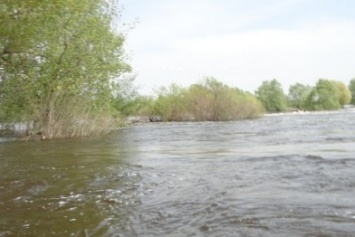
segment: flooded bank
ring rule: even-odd
[[[297,236],[352,236],[355,231],[355,131],[355,111],[350,109],[336,112],[293,114],[270,116],[255,120],[232,122],[156,123],[124,128],[117,133],[104,137],[33,142],[0,142],[0,236]]]

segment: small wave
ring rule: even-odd
[[[325,160],[322,156],[316,155],[308,155],[304,158],[311,160],[316,160],[320,161],[321,160]]]
[[[337,142],[342,142],[346,140],[346,138],[340,137],[329,137],[324,140],[328,141]]]

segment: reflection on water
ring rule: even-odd
[[[0,142],[0,236],[352,236],[355,231],[355,155],[354,110],[339,112],[277,115],[249,121],[210,123],[173,123],[151,124],[123,129],[115,134],[98,138],[36,142]]]

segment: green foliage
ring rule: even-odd
[[[94,121],[98,116],[110,118],[112,114],[111,99],[121,85],[117,79],[131,69],[124,61],[123,43],[124,39],[122,35],[115,33],[111,26],[117,10],[113,2],[102,0],[88,0],[84,1],[76,0],[48,1],[19,1],[5,0],[0,2],[0,112],[0,122],[32,122],[33,130],[42,132],[47,137],[69,136],[85,134],[84,129],[82,133],[69,131],[63,132],[68,125],[78,123],[74,121]]]
[[[206,87],[206,85],[202,84],[194,84],[189,87],[188,90],[187,98],[188,110],[194,118],[194,120],[199,121],[212,121],[213,119],[213,108],[214,110],[213,99],[214,101],[213,95],[210,90]]]
[[[301,83],[297,83],[295,84],[290,86],[289,90],[288,99],[288,105],[293,108],[301,109],[305,109],[305,104],[307,97],[311,91],[312,89],[312,87],[307,85],[299,84]]]
[[[263,112],[263,108],[260,102],[252,95],[235,88],[231,88],[213,78],[207,78],[201,83],[192,85],[186,89],[174,84],[168,88],[161,88],[158,92],[158,97],[155,102],[154,111],[155,114],[160,116],[165,121],[184,121],[188,120],[201,121],[223,121],[243,119],[254,118],[259,117]]]
[[[186,89],[185,89],[180,86],[176,84],[171,84],[169,88],[162,87],[157,91],[158,97],[154,104],[153,111],[153,115],[159,115],[163,121],[179,121],[186,120],[187,112],[186,108],[185,93]]]
[[[202,121],[225,121],[260,117],[259,116],[263,113],[263,108],[253,95],[244,92],[236,88],[231,88],[213,78],[206,78],[202,84],[191,85],[188,91],[189,112],[195,120]]]
[[[281,84],[275,79],[274,79],[270,81],[267,80],[263,82],[256,92],[256,97],[261,101],[265,108],[268,112],[282,112],[287,110],[287,98],[283,91]]]
[[[324,79],[319,79],[315,86],[310,93],[307,98],[306,103],[306,108],[309,110],[333,110],[341,108],[340,98],[340,94],[336,85],[333,81],[328,80]]]
[[[154,108],[154,101],[153,97],[149,96],[140,96],[136,98],[134,102],[136,104],[135,111],[129,114],[131,115],[148,116],[153,114],[152,112]]]
[[[128,78],[120,81],[120,85],[117,89],[115,94],[112,99],[112,104],[114,111],[118,111],[118,116],[121,115],[125,116],[136,115],[148,115],[148,109],[151,110],[152,102],[153,100],[151,97],[139,95],[136,89],[133,85],[133,78]]]
[[[337,93],[339,98],[339,102],[341,106],[343,106],[350,103],[352,98],[352,97],[351,93],[349,89],[343,82],[337,81],[332,81],[332,82],[335,86],[337,89]]]
[[[124,116],[136,115],[141,116],[148,116],[152,114],[153,106],[153,98],[148,96],[136,96],[132,98],[128,98],[116,97],[113,101],[114,105],[113,105],[116,110],[117,111],[118,111]]]
[[[351,80],[349,84],[349,87],[348,87],[350,91],[352,96],[351,103],[351,104],[355,105],[355,78]]]

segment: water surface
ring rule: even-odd
[[[355,110],[346,110],[338,112],[294,114],[268,116],[261,119],[235,122],[159,123],[125,128],[116,133],[104,137],[36,142],[0,142],[0,236],[355,236],[355,135]]]

